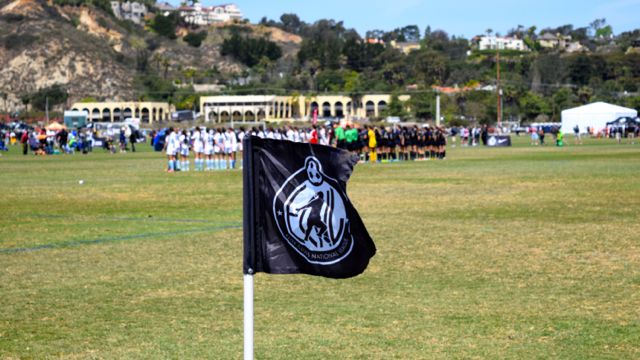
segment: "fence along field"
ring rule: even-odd
[[[354,279],[341,282],[305,276],[255,276],[256,359],[325,359],[575,358],[631,359],[638,358],[640,307],[639,195],[640,149],[614,145],[615,140],[586,140],[584,146],[532,148],[524,137],[508,149],[462,148],[448,149],[447,161],[357,165],[347,193],[359,211],[379,250],[365,273]],[[111,155],[98,152],[91,156],[22,157],[16,147],[0,158],[3,195],[0,199],[0,250],[127,237],[123,240],[0,254],[0,358],[240,358],[242,353],[242,228],[223,228],[242,221],[241,171],[165,174],[165,158],[149,151]],[[150,221],[164,219],[224,222]],[[61,218],[21,215],[65,216]]]

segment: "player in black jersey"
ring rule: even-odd
[[[426,157],[426,152],[425,148],[426,144],[426,129],[423,127],[420,131],[420,142],[419,146],[420,154],[420,161],[425,161]]]
[[[387,140],[388,162],[395,161],[397,161],[396,156],[396,136],[395,132],[393,128],[389,128],[385,133]]]
[[[409,141],[409,150],[410,156],[409,154],[409,159],[413,161],[416,157],[417,134],[417,128],[414,124],[414,127],[409,129],[408,131]]]

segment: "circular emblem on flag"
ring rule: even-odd
[[[497,140],[495,136],[491,136],[488,140],[488,144],[489,146],[493,146],[497,145]]]
[[[336,180],[329,177],[323,173],[321,164],[316,157],[308,157],[305,162],[305,166],[289,177],[281,186],[274,198],[273,212],[279,229],[282,235],[291,246],[310,263],[325,265],[335,264],[345,258],[352,250],[354,241],[349,229],[349,221],[346,213],[345,204],[348,200]]]

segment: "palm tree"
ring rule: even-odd
[[[487,29],[486,32],[490,38],[491,34],[492,32],[493,34],[493,30],[491,29]]]
[[[351,99],[351,114],[353,117],[353,114],[357,114],[357,108],[358,110],[361,106],[362,99],[363,95],[356,90],[357,91],[351,92],[349,96]]]
[[[165,57],[166,58],[162,59],[162,65],[164,68],[165,69],[164,74],[164,81],[168,80],[167,79],[168,69],[170,67],[171,63],[170,59]]]
[[[160,62],[162,62],[162,57],[160,53],[154,53],[153,57],[152,58],[152,62],[155,62],[158,73],[160,72]]]

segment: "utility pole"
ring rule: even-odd
[[[437,89],[436,104],[436,126],[439,127],[440,125],[440,99],[439,88]]]
[[[46,103],[45,107],[46,117],[47,127],[49,124],[49,120],[48,103],[48,96],[46,96]]]
[[[501,92],[500,85],[500,61],[499,50],[499,46],[498,44],[497,53],[497,97],[498,107],[497,116],[498,118],[497,123],[498,121],[498,126],[501,126],[502,115],[501,112],[501,97],[500,90]]]

